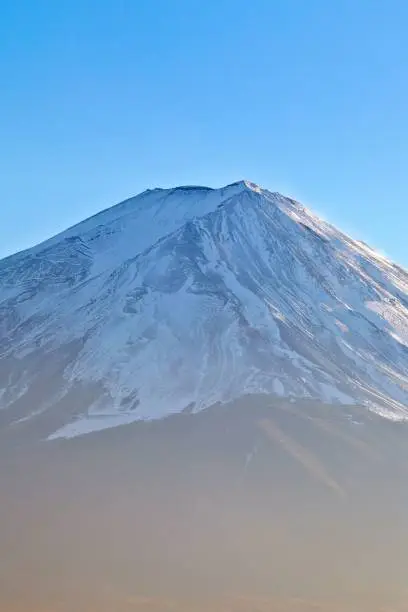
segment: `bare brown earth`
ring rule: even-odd
[[[408,426],[385,421],[362,410],[302,404],[273,404],[265,398],[251,397],[229,406],[218,406],[196,415],[179,415],[157,422],[136,424],[70,440],[40,441],[48,433],[45,420],[40,431],[27,422],[0,428],[0,612],[229,612],[408,611]]]

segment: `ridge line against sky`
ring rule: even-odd
[[[157,189],[168,191],[175,189],[189,188],[194,189],[207,189],[218,190],[242,183],[246,184],[251,190],[252,187],[259,188],[270,193],[277,193],[281,196],[295,200],[305,207],[322,221],[331,225],[336,229],[355,241],[364,243],[380,256],[384,257],[394,263],[399,263],[392,259],[387,253],[362,239],[361,237],[333,223],[322,214],[311,206],[307,205],[293,195],[286,195],[279,192],[275,192],[265,187],[247,179],[233,181],[225,185],[216,187],[211,187],[207,185],[194,185],[190,184],[169,186],[170,187],[149,187],[141,192],[105,208],[98,210],[89,217],[80,220],[67,227],[66,227],[52,235],[46,237],[39,242],[0,258],[1,260],[25,251],[47,242],[68,230],[73,228],[89,219],[105,212],[116,206],[142,195],[147,191],[153,191]],[[399,264],[404,268],[404,264]]]
[[[0,211],[0,258],[34,245],[109,206],[150,187],[201,184],[215,187],[230,183],[244,176],[264,187],[295,198],[350,236],[364,241],[403,266],[408,267],[408,182],[405,175],[408,164],[408,119],[406,115],[408,48],[408,5],[400,0],[365,0],[328,3],[324,0],[253,0],[210,0],[206,3],[183,0],[146,2],[95,0],[55,3],[50,0],[4,2],[0,27],[0,66],[4,91],[0,100],[2,187]]]

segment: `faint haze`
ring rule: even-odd
[[[11,612],[92,612],[284,612],[405,612],[408,593],[406,570],[408,563],[407,426],[394,424],[357,407],[332,408],[316,403],[298,406],[258,396],[190,415],[184,414],[149,423],[138,423],[71,440],[38,445],[26,434],[23,446],[19,428],[0,431],[1,488],[0,527],[2,554],[0,561],[0,611]]]

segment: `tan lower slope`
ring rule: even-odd
[[[277,610],[282,612],[408,610],[408,588],[406,578],[408,563],[408,429],[356,410],[349,416],[344,409],[307,405],[272,405],[264,398],[253,397],[230,406],[216,407],[196,415],[181,415],[153,423],[141,423],[67,441],[40,442],[28,426],[19,430],[7,428],[0,431],[0,612],[134,611],[233,612]]]

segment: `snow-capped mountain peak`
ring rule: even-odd
[[[6,423],[30,423],[52,415],[53,430],[46,434],[70,436],[139,419],[156,418],[186,409],[197,410],[256,391],[295,399],[310,398],[332,403],[360,402],[393,418],[405,418],[408,397],[408,272],[327,224],[297,202],[245,180],[217,189],[193,186],[148,190],[100,213],[37,246],[0,262],[0,405]]]

